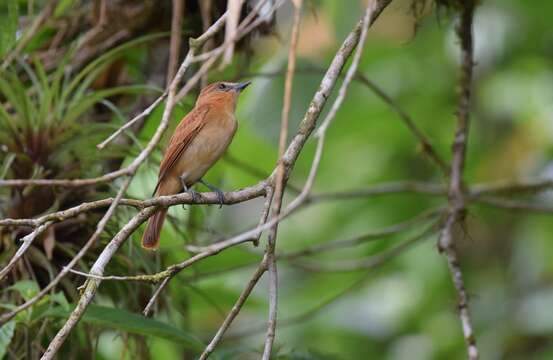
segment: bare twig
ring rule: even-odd
[[[35,238],[36,238],[46,231],[53,222],[46,222],[36,228],[30,233],[21,239],[22,244],[13,256],[8,263],[0,272],[0,282],[4,278],[18,261],[25,253]]]
[[[234,38],[236,35],[238,25],[241,11],[243,3],[243,0],[227,0],[227,9],[229,13],[226,23],[225,30],[225,41],[230,41],[230,45],[226,48],[223,56],[223,60],[221,66],[226,66],[230,64],[233,57],[234,49],[234,42],[229,40]]]
[[[200,356],[200,360],[206,360],[221,340],[224,334],[238,314],[249,296],[257,283],[267,269],[267,263],[265,256],[252,276],[246,287],[240,295],[238,299],[211,341]]]
[[[417,138],[421,145],[423,151],[439,168],[446,177],[450,174],[446,163],[433,147],[430,141],[416,125],[414,121],[409,114],[402,109],[395,101],[378,86],[362,73],[357,73],[356,76],[359,82],[366,86],[385,102],[391,109],[397,113],[400,118],[405,124],[412,134]]]
[[[461,46],[461,71],[459,83],[460,90],[457,113],[457,127],[452,148],[453,156],[451,167],[451,172],[449,194],[449,210],[447,219],[442,229],[439,241],[439,248],[445,255],[452,278],[458,297],[459,315],[466,344],[469,359],[477,360],[479,356],[468,307],[468,295],[464,283],[453,235],[455,225],[463,221],[465,210],[465,202],[463,184],[463,174],[470,121],[469,117],[473,66],[473,52],[472,23],[475,4],[473,0],[467,0],[460,3],[462,8],[457,33]]]
[[[393,111],[397,113],[400,118],[421,144],[423,152],[437,165],[445,176],[449,175],[448,165],[437,152],[426,135],[418,128],[415,122],[409,114],[389,95],[379,86],[362,73],[359,72],[355,75],[354,80],[367,87],[386,103]],[[318,73],[325,72],[323,68],[310,66],[298,69],[295,73]],[[284,75],[283,71],[277,71],[273,72],[253,73],[246,74],[249,76],[265,76],[271,77]]]
[[[291,260],[336,249],[360,245],[366,242],[379,239],[396,234],[423,221],[434,218],[438,215],[443,213],[444,207],[423,212],[416,216],[403,222],[390,226],[380,230],[369,232],[349,239],[333,241],[308,247],[298,251],[278,254],[276,259]],[[172,265],[160,272],[148,275],[142,274],[138,275],[122,276],[115,275],[105,276],[96,275],[74,270],[68,270],[74,273],[83,276],[100,280],[123,281],[148,282],[156,284],[165,280],[175,275],[180,271],[205,258],[216,254],[225,249],[241,243],[243,243],[225,240],[211,245],[207,247],[196,248],[198,255],[186,260],[181,263]],[[243,242],[250,241],[245,238]]]
[[[273,187],[269,185],[268,185],[266,189],[266,198],[261,215],[259,220],[258,227],[265,223],[266,222],[269,215],[270,210],[273,198]],[[262,234],[260,231],[253,239],[253,243],[255,247],[259,245],[259,240]]]
[[[130,120],[112,134],[105,140],[101,144],[96,145],[98,149],[102,150],[106,145],[116,138],[123,132],[132,126],[137,122],[141,120],[152,113],[152,111],[167,97],[167,92],[164,92],[161,96],[157,98],[154,102],[139,114]]]
[[[281,209],[286,183],[285,173],[286,173],[285,165],[280,161],[286,149],[288,138],[289,116],[292,98],[292,89],[296,63],[296,53],[299,36],[299,30],[301,18],[302,0],[297,0],[293,2],[294,4],[294,17],[289,51],[288,56],[288,63],[285,81],[284,90],[283,107],[281,115],[281,124],[279,140],[279,147],[276,180],[274,186],[274,191],[271,210],[274,217],[278,217]],[[267,264],[269,276],[269,308],[268,323],[264,349],[262,359],[269,359],[271,354],[273,344],[275,337],[276,331],[278,296],[278,279],[277,266],[275,254],[276,241],[278,229],[278,222],[269,231],[266,253]],[[267,203],[271,206],[270,202]]]
[[[205,31],[211,26],[212,18],[212,13],[211,15],[213,5],[211,0],[205,0],[199,2],[200,9],[202,20],[203,31]],[[213,39],[209,39],[204,45],[202,51],[203,52],[210,51],[213,46]],[[207,86],[207,74],[202,76],[201,83],[201,87]]]
[[[172,15],[171,35],[170,42],[171,42],[170,49],[170,54],[168,67],[167,72],[167,78],[166,82],[169,84],[172,79],[173,79],[178,67],[179,62],[179,58],[181,47],[182,29],[184,6],[184,0],[173,0]]]
[[[419,234],[417,236],[404,242],[389,250],[375,256],[367,260],[363,267],[360,267],[359,270],[365,270],[362,276],[342,290],[314,307],[303,313],[284,319],[279,322],[279,326],[285,326],[292,325],[298,322],[307,320],[318,313],[318,312],[350,292],[356,289],[364,283],[374,269],[382,265],[388,261],[398,256],[415,243],[423,239]],[[260,325],[229,335],[228,340],[231,341],[241,338],[253,335],[257,335],[265,327]],[[334,243],[340,243],[340,241],[335,241]]]
[[[493,195],[498,194],[503,195],[526,194],[531,194],[553,189],[553,179],[534,179],[536,180],[514,181],[505,181],[492,183],[476,184],[472,186],[469,191],[471,196],[488,195]]]
[[[318,272],[348,272],[372,269],[377,267],[392,258],[398,255],[415,244],[433,234],[436,233],[436,226],[440,221],[435,222],[422,232],[411,238],[383,252],[368,258],[369,259],[361,259],[342,261],[334,261],[328,264],[322,265],[314,261],[293,261],[292,264],[306,270]]]
[[[336,249],[360,245],[370,241],[379,240],[385,237],[393,235],[429,219],[435,218],[439,214],[443,213],[444,209],[441,208],[425,211],[418,215],[405,221],[398,223],[376,231],[371,231],[361,235],[355,236],[349,239],[333,241],[310,246],[297,251],[285,253],[279,253],[277,257],[288,260],[334,250]]]
[[[226,162],[247,174],[251,175],[259,179],[265,179],[270,177],[270,173],[264,171],[244,161],[233,156],[228,153],[226,153],[223,158]],[[288,180],[286,190],[289,190],[296,194],[300,193],[301,189],[295,185],[291,184]]]
[[[82,301],[78,305],[62,328],[51,342],[42,357],[44,359],[52,358],[63,343],[65,339],[84,313],[86,307],[82,307]],[[87,243],[93,244],[100,236],[112,215],[113,215],[118,204],[128,187],[133,177],[128,177],[119,190],[116,197],[102,218],[98,223],[95,231]],[[81,305],[81,312],[78,311],[79,305]]]
[[[553,214],[553,205],[548,205],[516,201],[511,200],[498,197],[490,196],[480,196],[474,197],[468,194],[465,199],[466,200],[479,203],[501,209],[513,211],[524,211],[525,213],[532,212],[532,213]]]
[[[509,210],[526,210],[539,213],[553,213],[553,207],[544,205],[511,200],[500,197],[487,195],[501,193],[517,194],[532,193],[547,190],[551,188],[549,181],[533,180],[525,182],[515,182],[487,183],[477,184],[467,189],[465,200],[474,203],[480,203]],[[363,189],[351,190],[310,194],[304,205],[328,201],[353,200],[395,194],[417,194],[435,196],[447,196],[447,189],[439,184],[413,181],[400,181],[379,184]],[[114,201],[113,197],[89,202],[83,203],[68,209],[46,214],[34,219],[16,219],[8,218],[0,220],[0,226],[25,226],[34,227],[39,226],[49,221],[56,222],[61,222],[76,216],[82,213],[109,206]],[[120,205],[131,206],[139,209],[152,206],[168,206],[184,204],[195,204],[199,205],[218,204],[218,200],[214,193],[201,193],[201,197],[195,199],[184,193],[170,196],[140,200],[124,198],[120,200]],[[271,174],[264,174],[268,177],[259,183],[243,190],[250,190],[257,193],[261,196],[265,196],[265,192],[260,190],[260,186],[266,186],[271,179]],[[234,192],[225,193],[223,204],[230,205],[241,201],[236,199]],[[294,189],[294,193],[300,193],[301,189]],[[290,184],[286,187],[291,189]]]
[[[143,315],[145,316],[149,316],[150,312],[151,314],[152,309],[155,304],[157,299],[165,287],[168,283],[170,281],[171,277],[166,277],[161,283],[159,287],[156,290],[148,302],[146,306],[143,311]]]

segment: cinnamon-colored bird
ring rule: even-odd
[[[241,91],[248,86],[251,82],[238,83],[218,82],[209,85],[202,89],[194,108],[180,122],[170,140],[159,170],[158,182],[154,191],[154,196],[159,196],[175,194],[183,191],[190,192],[195,198],[198,194],[190,188],[199,181],[218,194],[220,204],[223,204],[223,195],[221,191],[203,181],[202,177],[226,151],[237,129],[235,114],[237,99]],[[158,246],[161,229],[168,209],[161,209],[150,218],[142,238],[142,246],[147,249],[154,249]]]

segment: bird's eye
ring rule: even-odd
[[[220,90],[224,90],[226,89],[226,85],[222,83],[218,85],[218,89]]]

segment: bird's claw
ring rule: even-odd
[[[185,190],[184,189],[184,193],[187,193],[191,195],[193,203],[197,203],[201,198],[200,194],[196,191],[190,188],[189,188]],[[185,204],[182,204],[183,211],[184,210],[186,210]]]
[[[185,192],[189,193],[192,197],[193,202],[196,203],[201,200],[201,195],[196,191],[190,188]]]
[[[216,193],[219,205],[219,209],[222,208],[222,207],[224,203],[224,195],[223,191],[222,191],[216,187],[206,182],[202,179],[201,178],[199,182],[208,188],[212,191]]]
[[[219,209],[221,209],[224,203],[224,193],[219,189],[215,189],[214,191],[216,194],[218,199],[219,205]]]
[[[189,187],[186,185],[185,178],[184,176],[181,176],[180,179],[183,189],[183,192],[191,195],[194,204],[200,201],[201,197],[199,193],[195,191],[192,187]],[[185,205],[183,204],[182,206],[184,210],[185,209]]]

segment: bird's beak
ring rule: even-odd
[[[240,92],[244,89],[251,84],[251,81],[245,81],[247,82],[237,83],[234,85],[234,89],[235,91]]]

